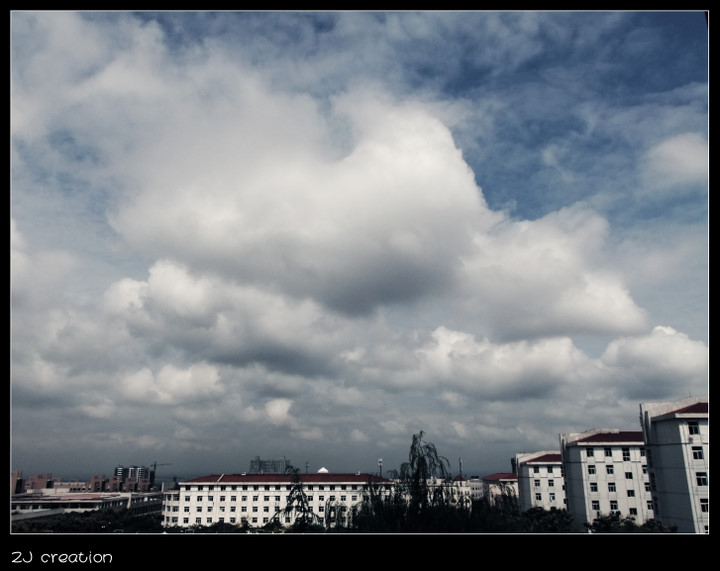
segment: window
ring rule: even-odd
[[[535,496],[536,501],[541,501],[542,497],[541,498],[541,493],[536,493]]]
[[[600,509],[600,502],[597,500],[593,500],[592,503],[592,510],[597,511],[601,510]]]
[[[594,450],[593,448],[590,448],[586,449],[586,457],[591,458],[589,457],[594,457]]]
[[[614,466],[612,465],[606,465],[606,470],[607,474],[614,474]]]
[[[618,509],[618,502],[615,500],[611,500],[610,503],[610,510],[613,511],[617,511]]]
[[[701,498],[700,501],[701,508],[701,512],[706,513],[710,512],[709,511],[709,500],[706,498]]]
[[[704,456],[702,447],[697,447],[693,446],[692,449],[693,459],[696,460],[703,460]]]
[[[548,486],[550,487],[554,487],[554,480],[552,479],[551,478],[548,482]]]
[[[627,490],[627,496],[630,497],[635,497],[635,491],[631,489],[629,490]]]
[[[595,482],[591,482],[590,485],[590,491],[593,493],[597,493],[598,489],[598,484]]]
[[[629,448],[625,447],[623,447],[622,450],[622,455],[623,461],[630,461],[630,452]]]
[[[698,486],[707,486],[708,484],[707,472],[699,472],[697,473],[696,474],[696,481]]]
[[[649,511],[653,511],[653,502],[650,500],[648,500],[647,503],[647,510]]]
[[[551,466],[548,466],[547,469],[547,473],[549,474],[553,474],[553,468],[555,467]]]
[[[588,474],[590,474],[592,475],[596,473],[595,469],[595,465],[588,465]]]
[[[694,435],[696,435],[700,433],[699,429],[699,425],[698,422],[689,422],[688,425],[689,430],[689,434]]]
[[[604,450],[605,457],[612,457],[612,448],[608,447],[605,447]]]
[[[540,481],[539,479],[535,479],[534,482],[534,486],[536,487],[540,487]]]
[[[633,475],[632,472],[625,472],[625,478],[628,479],[633,479]]]
[[[608,485],[608,491],[612,493],[616,492],[616,484],[613,482],[609,482]]]
[[[638,512],[637,513],[637,508],[629,508],[629,515],[634,516],[636,516]]]
[[[538,466],[534,466],[533,469],[533,473],[537,474],[538,472],[539,474],[539,468]]]

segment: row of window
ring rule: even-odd
[[[548,487],[555,487],[555,480],[551,479],[550,478],[547,482]],[[539,479],[534,479],[534,487],[540,487],[541,485],[541,480]],[[564,483],[562,486],[564,490]]]
[[[610,512],[619,512],[619,507],[618,502],[615,500],[610,500]],[[593,511],[600,512],[600,500],[592,500],[591,507]],[[638,516],[638,511],[636,507],[629,507],[628,512],[630,516]],[[646,505],[648,511],[654,511],[654,506],[652,501],[648,500]]]
[[[551,504],[552,503],[556,501],[556,495],[553,491],[548,494],[548,500]],[[538,503],[543,501],[542,493],[537,492],[539,493],[535,493],[535,499]],[[563,499],[563,503],[567,503],[567,499]]]
[[[631,461],[631,451],[630,447],[622,447],[621,449],[623,461]],[[605,458],[612,458],[614,449],[611,447],[604,447],[603,450]],[[585,449],[587,459],[596,457],[594,448],[589,447]],[[640,451],[640,456],[645,458],[645,448],[641,446]]]
[[[250,496],[253,502],[257,502],[261,501],[266,502],[273,502],[287,501],[289,496],[271,495],[264,495],[261,500],[259,495],[248,496],[244,495],[240,496],[232,495],[228,497],[230,502],[237,502],[239,497],[241,502],[247,502]],[[213,502],[215,497],[212,494],[207,496],[196,496],[196,502]],[[220,503],[226,503],[228,496],[218,496]],[[347,494],[340,494],[340,501],[347,501]],[[325,501],[325,495],[318,495],[317,500],[321,502]],[[351,501],[357,501],[359,495],[351,494]],[[185,502],[191,502],[191,496],[187,495],[183,497]],[[336,495],[328,495],[329,501],[336,501]],[[175,501],[180,501],[180,495],[174,495],[172,499]],[[308,501],[313,501],[314,497],[312,494],[307,494]]]
[[[184,492],[195,491],[206,491],[210,492],[217,491],[257,491],[261,490],[269,491],[273,490],[280,491],[284,488],[287,492],[292,489],[292,485],[288,484],[282,485],[278,484],[270,485],[264,485],[254,484],[252,485],[245,484],[241,485],[209,485],[205,486],[201,485],[194,486],[186,485],[181,488]],[[326,489],[330,491],[334,491],[338,489],[343,491],[348,490],[362,490],[366,486],[353,484],[351,485],[344,484],[340,485],[310,484],[304,484],[303,489],[312,491],[316,488],[321,491]]]
[[[545,466],[548,475],[549,474],[554,474],[554,469],[556,466],[548,465],[549,466]],[[533,466],[533,473],[538,474],[540,473],[540,466]],[[557,467],[559,470],[560,476],[564,476],[564,471],[562,466],[557,466]]]
[[[237,506],[205,506],[205,510],[202,506],[196,506],[195,512],[202,513],[203,511],[210,512],[218,511],[221,513],[227,512],[234,513],[239,512],[244,513],[251,512],[256,513],[260,512],[261,507],[264,513],[268,513],[271,511],[270,506],[248,506],[243,505],[238,508]],[[165,511],[170,512],[179,512],[179,506],[175,506],[165,505]],[[190,506],[183,506],[183,512],[188,513],[192,511]],[[316,508],[321,513],[325,511],[325,505],[321,505]],[[273,506],[273,511],[277,512],[281,511],[281,507],[278,505]],[[339,506],[342,510],[345,506]],[[314,508],[310,507],[312,511]]]
[[[590,464],[587,466],[588,474],[593,475],[597,474],[597,470],[595,464]],[[615,475],[614,465],[609,465],[605,465],[605,470],[606,474],[611,475]],[[626,479],[633,479],[633,472],[627,470],[624,474]],[[643,475],[648,473],[646,466],[643,466],[642,469]]]

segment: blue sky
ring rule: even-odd
[[[380,456],[387,470],[405,461],[412,435],[420,430],[466,475],[507,471],[514,453],[557,449],[559,433],[598,428],[638,429],[639,403],[708,393],[708,36],[703,12],[230,12],[20,12],[11,13],[11,106],[12,468],[72,475],[109,471],[117,464],[172,463],[172,471],[187,476],[246,470],[252,457],[286,457],[301,467],[373,471]]]

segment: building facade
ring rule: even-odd
[[[709,449],[708,400],[705,396],[680,401],[640,404],[640,419],[647,450],[651,487],[657,512],[657,519],[667,526],[675,526],[678,532],[691,533],[709,533]]]
[[[221,523],[260,528],[276,520],[282,525],[292,525],[295,515],[283,513],[294,485],[290,474],[225,474],[206,476],[178,483],[178,488],[164,493],[163,526],[168,527],[178,527],[189,528],[197,525],[206,526]],[[324,525],[334,518],[348,518],[352,508],[359,504],[372,485],[382,490],[390,490],[393,481],[375,475],[358,473],[354,474],[333,474],[324,472],[301,475],[302,489],[310,509],[319,524]]]
[[[525,510],[537,507],[548,510],[557,509],[566,509],[565,487],[561,453],[557,451],[545,451],[541,452],[517,454],[515,460],[517,472],[519,501],[521,510]]]
[[[622,431],[615,429],[602,429],[578,433],[560,434],[560,442],[568,512],[573,516],[575,527],[583,529],[585,523],[591,523],[598,517],[615,513],[623,517],[632,517],[639,525],[655,517],[649,479],[643,435],[642,431]]]
[[[507,473],[495,473],[482,477],[483,497],[492,503],[496,503],[502,500],[509,499],[517,499],[518,495],[518,477],[516,473],[509,472]]]

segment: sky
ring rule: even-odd
[[[419,430],[448,459],[452,473],[470,476],[510,471],[514,454],[559,449],[559,434],[599,428],[639,429],[639,403],[708,395],[708,30],[703,12],[19,12],[11,12],[11,469],[73,477],[110,472],[117,465],[160,465],[158,475],[184,478],[247,471],[252,458],[285,458],[305,471],[374,472],[399,468]]]

